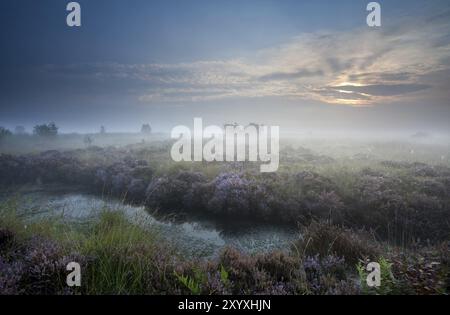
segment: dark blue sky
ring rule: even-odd
[[[2,47],[2,64],[22,65],[27,64],[97,62],[150,63],[154,62],[163,63],[184,62],[215,58],[229,58],[279,44],[298,34],[322,30],[346,30],[365,24],[367,0],[316,1],[282,0],[166,0],[162,1],[140,0],[127,1],[123,0],[81,0],[83,28],[71,29],[66,26],[66,14],[65,7],[69,1],[59,0],[5,0],[0,3],[1,36],[6,45]],[[428,1],[407,1],[391,0],[382,2],[386,22],[407,12],[421,15],[421,7],[429,7]]]
[[[369,29],[365,23],[367,1],[231,0],[171,0],[159,1],[81,0],[82,28],[67,28],[65,8],[69,0],[5,0],[0,3],[1,42],[0,61],[0,124],[11,128],[20,123],[29,127],[38,122],[54,120],[66,131],[91,131],[101,124],[109,125],[111,130],[133,130],[146,120],[162,129],[199,115],[214,120],[267,120],[275,116],[274,122],[290,128],[298,124],[292,117],[299,115],[298,123],[313,125],[307,115],[321,116],[326,124],[349,125],[344,116],[357,123],[371,117],[398,117],[398,125],[410,127],[442,123],[442,113],[448,114],[448,95],[435,82],[448,83],[449,39],[448,19],[450,10],[449,1],[381,1],[383,26],[378,30]],[[410,103],[417,115],[403,112],[402,103]],[[421,115],[425,100],[429,109],[438,114]],[[425,55],[429,60],[421,62]]]

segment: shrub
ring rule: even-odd
[[[141,133],[146,134],[151,134],[152,130],[152,129],[150,125],[151,124],[143,124],[141,128]]]
[[[36,125],[33,130],[33,133],[38,136],[45,137],[53,137],[57,135],[58,134],[58,130],[59,128],[54,124],[56,123],[51,122],[51,123],[39,125]]]
[[[211,198],[208,202],[208,208],[212,213],[229,216],[238,214],[247,215],[251,212],[251,195],[252,183],[240,174],[230,173],[225,173],[218,176],[212,184],[213,190]]]
[[[359,293],[358,287],[349,279],[347,279],[345,267],[344,259],[331,255],[320,257],[318,255],[311,257],[306,257],[303,265],[306,276],[307,290],[307,294],[322,295],[353,295]]]
[[[319,257],[326,257],[330,255],[334,255],[345,259],[345,262],[351,266],[355,266],[361,259],[369,258],[373,259],[379,256],[379,248],[371,242],[367,236],[362,231],[358,232],[342,227],[331,225],[327,222],[323,222],[314,221],[307,227],[302,230],[302,239],[294,244],[295,250],[304,255],[309,256],[319,255]]]
[[[5,128],[0,126],[0,140],[5,137],[11,136],[12,134],[13,133],[9,130]]]
[[[146,202],[148,206],[158,209],[174,211],[192,210],[196,209],[199,210],[203,208],[202,193],[201,194],[202,185],[205,181],[204,176],[198,173],[194,173],[182,171],[174,176],[167,176],[156,178],[151,182],[146,191]]]

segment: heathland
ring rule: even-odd
[[[0,184],[3,192],[11,196],[0,208],[0,293],[27,294],[260,294],[446,294],[449,288],[450,192],[450,147],[447,142],[428,138],[411,138],[392,140],[325,139],[304,137],[300,139],[281,139],[280,169],[275,173],[259,173],[259,164],[247,162],[223,163],[175,163],[170,158],[171,141],[161,135],[99,135],[89,136],[63,135],[47,138],[32,136],[9,136],[0,142]],[[49,216],[30,219],[26,210],[14,201],[20,188],[27,185],[80,187],[88,193],[116,198],[126,204],[145,206],[149,213],[157,212],[168,220],[173,216],[179,221],[190,215],[219,222],[223,225],[269,225],[298,229],[298,237],[288,246],[267,252],[245,253],[229,246],[213,257],[186,257],[154,228],[133,223],[120,209],[104,209],[94,218],[74,224],[62,216]],[[66,263],[76,261],[82,265],[83,283],[80,288],[68,288],[65,282]],[[367,288],[365,265],[369,262],[379,262],[382,270],[382,285],[378,288]]]

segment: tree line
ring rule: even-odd
[[[33,127],[33,135],[43,137],[54,137],[58,135],[59,127],[53,122],[49,122],[51,123],[37,125]],[[14,135],[27,135],[26,128],[23,126],[17,126],[13,132],[8,129],[4,127],[0,126],[0,139],[10,136]],[[141,128],[141,134],[152,134],[152,129],[150,124],[143,124]],[[102,134],[106,134],[106,130],[105,126],[101,126],[99,133]]]

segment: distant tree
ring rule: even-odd
[[[151,126],[149,125],[151,124],[143,124],[141,129],[141,133],[146,134],[151,134],[152,130]]]
[[[26,134],[26,130],[24,126],[16,126],[15,129],[15,134],[18,135],[24,135]]]
[[[5,128],[0,126],[0,139],[2,139],[8,136],[11,136],[12,134],[10,130],[9,132],[9,130]]]
[[[57,135],[58,134],[58,130],[59,128],[55,125],[56,124],[52,122],[48,124],[36,125],[33,130],[33,133],[38,136],[45,137],[53,137]]]
[[[100,129],[100,134],[106,134],[106,130],[104,126],[101,126]]]

